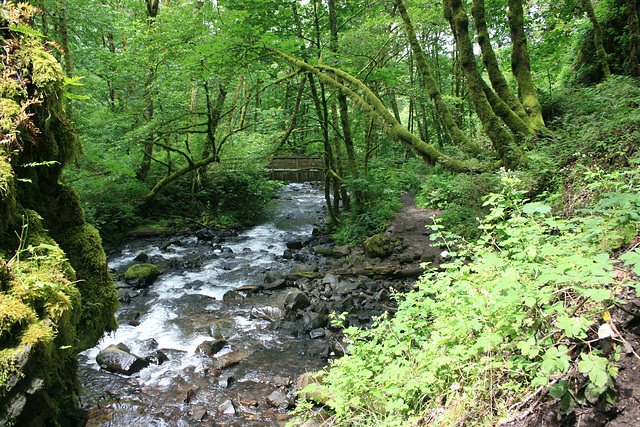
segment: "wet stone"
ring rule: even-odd
[[[191,416],[189,419],[190,422],[197,422],[202,421],[207,417],[208,413],[206,409],[202,408],[198,408],[193,411]]]
[[[318,265],[316,264],[295,264],[291,267],[290,272],[291,274],[312,273],[318,271]]]
[[[273,385],[277,387],[288,387],[291,383],[291,379],[281,376],[275,376],[273,380]]]
[[[214,341],[206,341],[202,343],[196,348],[195,352],[204,354],[208,356],[212,356],[217,353],[223,348],[227,345],[227,341],[221,339]]]
[[[265,285],[264,288],[266,290],[275,290],[284,289],[286,286],[286,281],[282,278],[275,280]]]
[[[279,409],[286,409],[291,407],[295,404],[290,398],[280,391],[276,390],[268,396],[267,396],[266,400],[269,405]]]
[[[328,322],[328,317],[319,313],[315,312],[304,312],[302,319],[303,329],[306,331],[310,331],[316,329],[324,327]]]
[[[309,297],[303,292],[297,289],[293,289],[286,295],[285,302],[285,309],[288,311],[294,311],[308,307],[310,303]]]
[[[223,296],[223,301],[227,302],[230,301],[236,301],[246,299],[243,295],[238,292],[234,291],[227,291]]]
[[[325,336],[325,332],[324,328],[316,328],[318,329],[314,329],[309,332],[310,337],[313,339],[323,338]]]
[[[252,317],[260,319],[267,320],[272,322],[280,320],[284,317],[283,311],[278,307],[264,306],[266,307],[256,307],[252,308],[251,313]]]
[[[218,412],[224,415],[235,415],[236,412],[233,404],[231,400],[227,400],[218,406]]]
[[[226,376],[221,376],[218,380],[218,385],[221,387],[226,388],[230,388],[235,381],[235,377],[231,375],[224,375]]]
[[[96,360],[102,369],[125,375],[131,375],[150,365],[149,362],[137,356],[130,353],[128,348],[123,344],[121,343],[117,345],[112,345],[103,350],[97,355]]]

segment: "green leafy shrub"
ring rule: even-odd
[[[336,361],[323,377],[321,386],[337,425],[458,425],[481,419],[490,424],[507,415],[514,404],[539,387],[547,388],[552,396],[561,400],[562,407],[568,411],[572,406],[610,399],[619,351],[616,342],[609,339],[616,334],[608,311],[614,301],[617,274],[609,254],[603,251],[612,235],[619,235],[621,226],[633,233],[638,233],[639,188],[627,186],[624,193],[606,193],[591,215],[566,219],[553,216],[548,205],[527,202],[517,176],[502,172],[503,191],[484,198],[490,212],[481,223],[482,235],[476,243],[468,244],[450,263],[441,265],[445,272],[429,271],[418,281],[418,290],[404,295],[394,319],[382,316],[370,330],[349,327],[345,330],[350,342],[348,355]],[[640,272],[640,251],[636,250],[620,258]],[[435,225],[436,235],[445,236],[442,225]]]
[[[362,195],[362,205],[353,207],[353,211],[344,214],[333,235],[334,239],[338,244],[359,243],[367,237],[384,230],[394,215],[401,207],[400,194],[416,189],[420,181],[420,174],[423,170],[424,163],[420,164],[412,161],[402,166],[390,159],[376,159],[371,164],[367,172],[358,179],[349,179],[345,184],[350,192],[360,191]]]
[[[498,173],[486,173],[479,175],[456,174],[435,167],[430,174],[426,175],[416,195],[416,204],[421,207],[442,210],[441,223],[447,230],[471,240],[477,238],[479,234],[478,225],[478,219],[484,217],[488,210],[482,206],[482,198],[485,194],[497,190],[499,181]]]
[[[257,168],[247,168],[239,171],[216,173],[210,182],[205,183],[203,189],[196,194],[196,198],[203,208],[203,212],[206,221],[213,222],[223,226],[233,223],[254,220],[263,213],[266,205],[274,196],[277,189],[283,185],[279,181],[269,181],[265,170]]]

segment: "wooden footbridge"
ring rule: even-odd
[[[225,158],[221,159],[220,163],[216,163],[211,171],[236,171],[241,169],[248,164],[263,165],[268,174],[270,179],[293,182],[324,181],[325,169],[323,158],[316,156],[272,156],[268,157],[257,157]]]

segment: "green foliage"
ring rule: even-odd
[[[248,167],[239,171],[215,173],[210,181],[205,183],[202,189],[196,195],[198,201],[203,207],[203,218],[206,222],[224,226],[242,222],[246,223],[256,219],[263,213],[267,204],[274,196],[276,191],[282,184],[276,181],[270,181],[265,170],[258,168]]]
[[[496,173],[470,174],[455,174],[435,167],[430,174],[426,175],[416,195],[416,205],[424,208],[442,210],[439,220],[441,225],[451,232],[471,240],[477,238],[480,233],[478,228],[479,220],[486,215],[487,209],[482,207],[482,197],[489,192],[498,190],[499,177]]]
[[[640,138],[640,87],[637,81],[628,77],[615,76],[597,85],[581,88],[572,88],[559,91],[555,96],[544,101],[545,109],[550,120],[552,128],[561,139],[548,141],[553,145],[548,148],[554,152],[551,158],[556,160],[558,165],[580,163],[593,167],[597,166],[607,170],[614,168],[627,167],[638,164],[638,142]]]
[[[626,193],[605,193],[596,210],[589,215],[568,219],[552,216],[550,206],[526,201],[518,178],[510,173],[502,172],[503,191],[486,196],[485,203],[492,209],[482,222],[482,235],[476,243],[466,245],[450,263],[441,265],[445,272],[430,271],[420,279],[418,290],[404,295],[394,319],[382,316],[369,331],[352,327],[345,329],[350,341],[349,355],[337,360],[323,379],[327,404],[335,414],[335,423],[342,425],[413,425],[421,423],[432,425],[454,425],[481,419],[491,423],[507,414],[509,402],[522,400],[524,395],[541,386],[550,388],[551,395],[562,400],[565,409],[610,398],[618,353],[609,351],[613,332],[605,334],[611,320],[607,310],[616,295],[614,261],[606,251],[612,235],[619,235],[620,224],[638,231],[638,220],[629,216],[640,192],[636,186],[627,185]],[[622,257],[628,266],[637,269],[640,257],[636,250]],[[445,236],[440,231],[433,236]]]
[[[363,205],[355,207],[353,212],[346,213],[342,216],[333,236],[338,244],[359,243],[367,237],[380,232],[384,230],[393,216],[401,208],[400,195],[416,188],[419,182],[418,172],[422,172],[423,164],[411,162],[401,166],[391,159],[376,159],[370,166],[367,172],[358,179],[349,179],[345,184],[350,191],[361,190],[363,198]]]

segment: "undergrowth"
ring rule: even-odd
[[[476,242],[449,248],[452,261],[441,266],[445,271],[429,271],[418,281],[416,290],[401,296],[397,314],[392,318],[381,316],[370,330],[347,327],[348,355],[335,361],[322,376],[322,385],[311,385],[305,391],[322,391],[333,425],[458,425],[479,422],[488,425],[507,419],[544,391],[561,400],[562,410],[569,411],[577,405],[605,402],[612,399],[617,360],[623,340],[611,319],[610,310],[625,287],[624,278],[640,273],[640,249],[624,247],[629,237],[638,235],[639,228],[640,192],[638,188],[640,169],[616,175],[601,175],[591,184],[601,195],[600,201],[589,211],[568,220],[552,214],[551,206],[527,201],[519,179],[507,172],[501,173],[502,191],[485,196],[485,204],[491,210],[481,223],[481,236]],[[307,417],[312,416],[313,401],[299,404],[298,412]],[[447,241],[449,235],[436,223],[437,235]]]
[[[345,184],[350,192],[354,192],[357,187],[362,193],[362,206],[354,206],[351,212],[344,213],[340,218],[340,224],[333,224],[334,228],[333,238],[337,244],[359,244],[368,237],[384,230],[397,211],[401,208],[402,204],[400,197],[403,193],[414,190],[419,186],[421,173],[424,173],[425,165],[416,159],[411,159],[401,167],[390,159],[375,159],[366,172],[360,178],[347,180]]]

